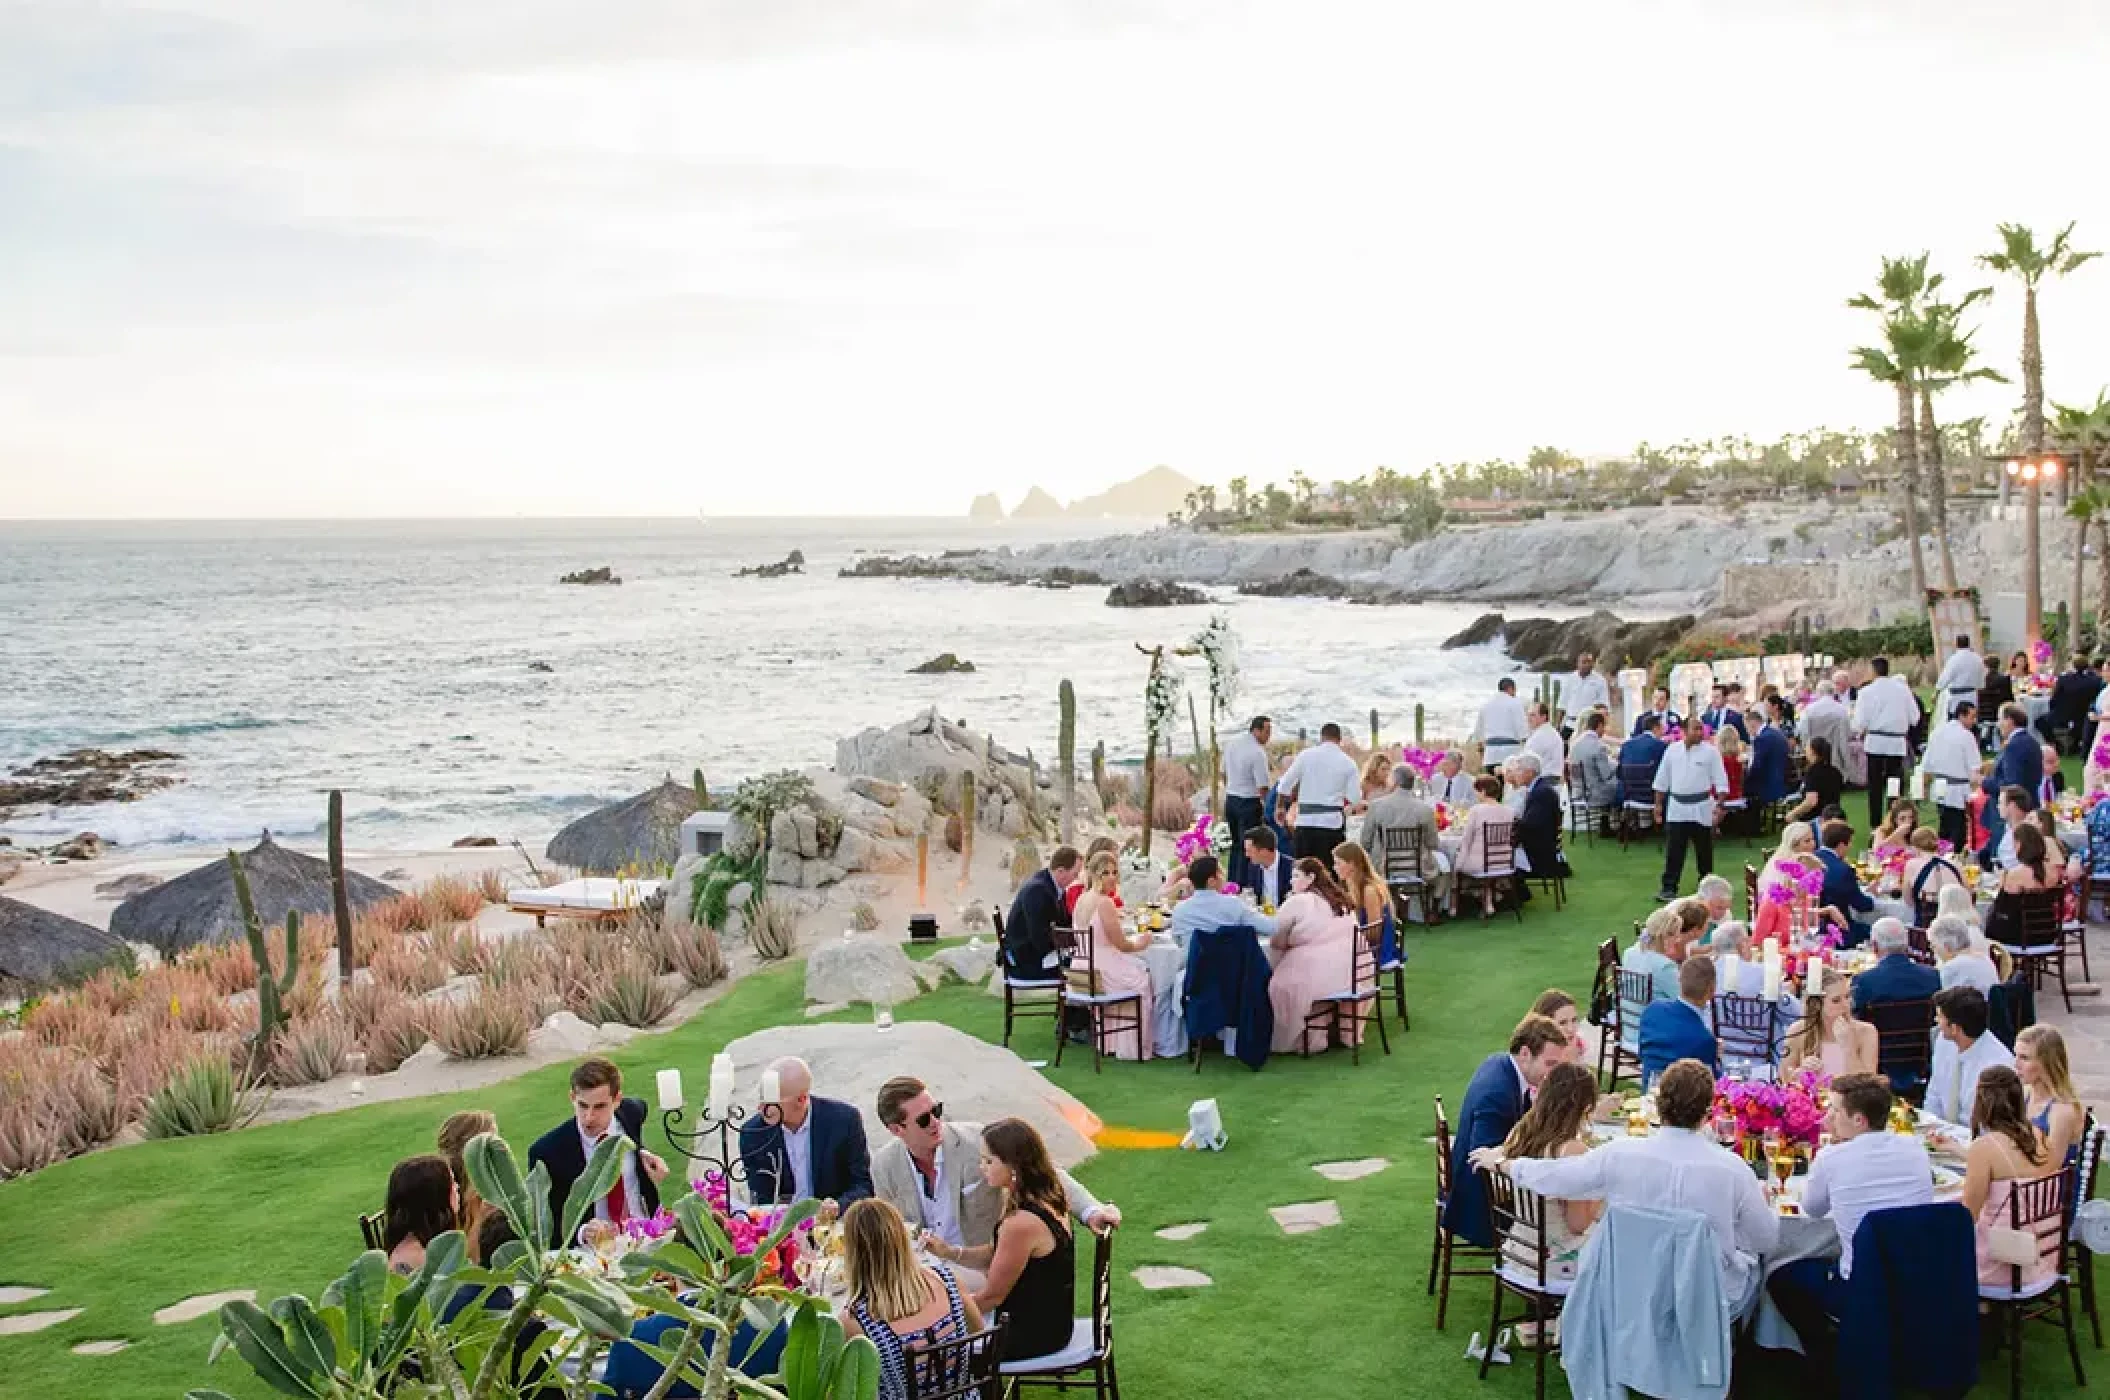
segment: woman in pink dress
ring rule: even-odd
[[[1324,1051],[1326,1031],[1313,1030],[1309,1046],[1305,1041],[1305,1023],[1317,999],[1348,990],[1353,973],[1358,927],[1352,902],[1320,861],[1308,857],[1296,861],[1291,880],[1293,892],[1280,908],[1270,946],[1275,956],[1269,991],[1275,1021],[1271,1049],[1277,1053],[1301,1050]],[[1357,1017],[1351,1026],[1344,1024],[1343,1036],[1360,1044],[1363,1018]]]
[[[1090,990],[1099,993],[1138,993],[1140,1001],[1106,1008],[1108,1047],[1118,1059],[1150,1059],[1153,1039],[1153,993],[1149,967],[1138,954],[1151,943],[1151,933],[1140,930],[1132,936],[1123,930],[1118,896],[1119,876],[1118,858],[1111,852],[1102,851],[1086,861],[1086,892],[1079,897],[1073,916],[1073,927],[1092,940],[1098,985]],[[1129,1028],[1131,1015],[1141,1017],[1140,1055],[1137,1037]],[[1081,977],[1085,967],[1082,957],[1073,960],[1072,970]]]
[[[1993,1065],[1981,1071],[1971,1115],[1972,1141],[1967,1153],[1963,1202],[1975,1221],[1979,1279],[1982,1285],[2005,1288],[2014,1284],[2013,1265],[1992,1257],[1992,1231],[2012,1228],[2013,1195],[2017,1183],[2040,1178],[2062,1168],[2027,1115],[2026,1095],[2020,1078],[2010,1066]],[[2021,1270],[2025,1287],[2048,1276],[2054,1263],[2040,1251],[2035,1261]],[[2056,1222],[2046,1228],[2054,1232],[2060,1228]]]

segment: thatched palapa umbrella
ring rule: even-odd
[[[89,925],[16,900],[0,897],[0,986],[46,987],[72,981],[95,970],[123,952],[123,941]]]
[[[550,841],[546,855],[553,862],[591,873],[612,874],[633,866],[650,872],[678,862],[680,823],[700,808],[694,787],[678,783],[669,778],[654,788],[629,799],[589,813],[566,826]]]
[[[111,917],[112,934],[150,944],[169,954],[202,942],[235,940],[244,934],[229,863],[223,857],[121,902]],[[333,906],[328,862],[281,847],[266,832],[256,846],[243,854],[242,861],[260,919],[267,926],[282,924],[289,910],[329,918]],[[379,881],[347,870],[346,885],[350,906],[356,910],[397,897],[398,891]]]

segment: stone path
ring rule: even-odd
[[[2100,1117],[2110,1113],[2110,995],[2074,996],[2072,1013],[2067,1012],[2055,983],[2050,983],[2037,995],[2037,1019],[2057,1027],[2065,1040],[2076,1090],[2083,1102],[2095,1106]],[[2102,984],[2110,983],[2110,926],[2094,924],[2087,929],[2085,937],[2091,974]],[[2069,959],[2069,976],[2077,987],[2082,980],[2077,959]]]
[[[1169,1266],[1144,1266],[1133,1271],[1132,1276],[1144,1289],[1154,1291],[1177,1288],[1196,1288],[1212,1286],[1210,1276],[1191,1269]]]
[[[1193,1239],[1206,1231],[1208,1227],[1207,1222],[1197,1222],[1166,1227],[1156,1231],[1155,1236],[1160,1239],[1173,1242],[1183,1242]]]
[[[78,1308],[0,1316],[0,1336],[22,1335],[41,1331],[69,1320],[79,1315],[83,1310]]]
[[[173,1325],[187,1322],[213,1314],[224,1302],[239,1301],[254,1302],[257,1292],[253,1289],[242,1289],[193,1296],[159,1310],[153,1314],[153,1321],[159,1325]]]
[[[13,1306],[32,1301],[47,1294],[49,1290],[41,1287],[18,1285],[0,1285],[0,1306]]]
[[[1315,1172],[1330,1181],[1337,1182],[1355,1181],[1382,1172],[1391,1165],[1388,1159],[1375,1157],[1354,1160],[1320,1163],[1313,1166]]]
[[[128,1348],[131,1343],[124,1339],[106,1339],[82,1342],[71,1348],[73,1354],[85,1356],[104,1356],[116,1354]]]
[[[1269,1213],[1285,1234],[1295,1235],[1311,1233],[1324,1228],[1341,1225],[1342,1219],[1337,1203],[1332,1199],[1270,1208]]]

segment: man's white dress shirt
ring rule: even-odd
[[[1714,819],[1714,793],[1726,794],[1729,786],[1719,749],[1713,744],[1702,740],[1693,744],[1673,743],[1665,751],[1656,773],[1652,790],[1665,796],[1665,823],[1691,823],[1710,827]]]
[[[1512,694],[1499,691],[1483,705],[1472,737],[1483,744],[1485,765],[1492,766],[1505,762],[1516,753],[1524,738],[1528,727],[1525,706]]]
[[[1592,707],[1610,710],[1610,690],[1603,671],[1594,670],[1587,676],[1573,672],[1563,679],[1558,707],[1566,720],[1573,722]]]
[[[1984,758],[1975,733],[1957,720],[1950,719],[1937,728],[1930,738],[1920,767],[1931,778],[1930,789],[1938,805],[1955,809],[1965,809]]]
[[[781,1128],[787,1158],[795,1186],[795,1201],[813,1198],[811,1163],[812,1129],[813,1118],[810,1108],[807,1117],[797,1130],[786,1127]]]
[[[1907,754],[1906,736],[1920,717],[1918,702],[1900,677],[1889,675],[1878,678],[1860,690],[1853,716],[1853,729],[1865,734],[1865,751],[1872,755],[1903,757]]]
[[[1942,988],[1946,990],[1953,986],[1970,986],[1989,996],[1991,990],[2000,980],[1996,966],[1986,954],[1975,951],[1966,951],[1938,964]]]
[[[1436,786],[1436,798],[1458,812],[1470,807],[1478,798],[1473,785],[1473,775],[1462,770],[1446,780],[1439,772],[1433,780]]]
[[[1263,797],[1270,784],[1269,762],[1265,748],[1249,731],[1233,739],[1224,751],[1225,789],[1227,796],[1254,799]]]
[[[1812,1160],[1802,1199],[1802,1212],[1809,1217],[1833,1219],[1842,1247],[1839,1276],[1850,1276],[1853,1258],[1853,1237],[1863,1218],[1873,1211],[1932,1204],[1932,1167],[1927,1149],[1917,1138],[1888,1132],[1881,1126],[1823,1148]]]
[[[643,1219],[647,1215],[638,1176],[639,1155],[634,1149],[622,1153],[621,1175],[625,1207],[624,1219]],[[610,1221],[610,1196],[604,1196],[595,1206],[591,1219]],[[582,1131],[578,1133],[586,1159],[590,1160],[601,1139],[590,1138]],[[604,1137],[619,1139],[627,1137],[619,1124],[612,1121]]]
[[[1968,1123],[1975,1101],[1978,1079],[1983,1070],[1994,1065],[2013,1066],[2013,1057],[2009,1050],[1988,1030],[1967,1049],[1959,1050],[1947,1036],[1938,1036],[1935,1044],[1925,1106],[1926,1111],[1937,1118],[1950,1123]]]
[[[910,1169],[915,1178],[921,1211],[921,1225],[955,1248],[964,1246],[959,1219],[953,1208],[952,1195],[946,1184],[944,1150],[942,1141],[935,1150],[932,1179],[926,1179],[919,1165],[911,1159]],[[965,1189],[973,1189],[974,1183],[970,1182]]]
[[[1361,800],[1361,775],[1354,759],[1335,743],[1322,743],[1298,753],[1277,788],[1280,798],[1294,798],[1297,805],[1295,825],[1345,830],[1347,805]]]
[[[1541,775],[1559,783],[1564,781],[1566,748],[1557,729],[1549,722],[1531,731],[1524,745],[1524,750],[1537,756],[1541,763]]]

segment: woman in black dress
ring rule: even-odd
[[[980,1171],[986,1187],[1005,1192],[1006,1208],[992,1245],[954,1250],[940,1245],[944,1256],[986,1273],[986,1281],[974,1300],[985,1315],[1006,1315],[1005,1360],[1023,1361],[1065,1350],[1071,1343],[1075,1319],[1075,1246],[1069,1222],[1067,1200],[1056,1169],[1037,1130],[1021,1120],[1007,1117],[983,1128]]]

